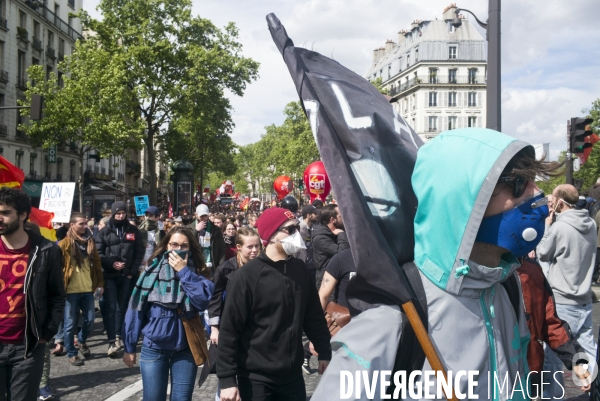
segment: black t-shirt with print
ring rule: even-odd
[[[334,292],[334,301],[339,304],[345,307],[348,307],[346,296],[346,289],[349,281],[356,273],[356,268],[350,249],[347,249],[336,254],[332,257],[327,266],[326,270],[331,276],[337,280],[336,286]]]

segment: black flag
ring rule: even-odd
[[[272,37],[288,67],[307,116],[342,214],[351,249],[357,268],[357,275],[349,282],[348,299],[353,316],[375,304],[402,304],[410,300],[411,296],[400,266],[413,260],[414,244],[414,218],[418,204],[410,183],[418,148],[424,143],[401,116],[397,114],[384,96],[368,81],[331,59],[309,50],[295,47],[275,14],[268,14],[267,20]]]

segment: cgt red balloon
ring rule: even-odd
[[[293,181],[290,177],[286,176],[278,176],[275,180],[273,185],[274,189],[277,194],[278,199],[283,199],[287,195],[293,190]]]
[[[317,199],[324,201],[330,192],[331,191],[331,187],[328,176],[322,161],[319,161],[312,163],[305,169],[303,177],[306,189],[310,197],[311,202]]]

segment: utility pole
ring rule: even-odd
[[[573,185],[573,164],[572,153],[573,151],[572,146],[573,142],[571,136],[571,120],[567,120],[567,141],[566,164],[566,183]]]
[[[489,0],[488,29],[487,27],[488,39],[488,63],[487,86],[487,120],[486,127],[501,132],[501,0]]]

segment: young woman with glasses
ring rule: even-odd
[[[140,367],[143,384],[143,400],[148,401],[166,401],[169,372],[171,372],[171,400],[191,400],[197,372],[197,367],[189,347],[184,328],[179,313],[184,314],[187,319],[202,318],[203,312],[207,307],[215,286],[208,278],[209,270],[205,264],[199,244],[187,227],[174,227],[158,245],[150,259],[151,261],[141,274],[132,295],[125,319],[123,334],[125,352],[123,358],[124,363],[132,368],[136,361],[136,347],[140,334],[144,334],[140,359]]]

